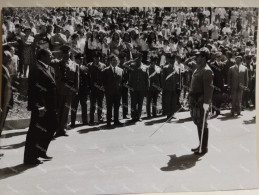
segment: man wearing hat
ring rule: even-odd
[[[155,64],[159,63],[158,62],[158,60],[157,56],[151,56],[149,60],[152,61],[149,63],[151,63],[147,70],[149,80],[149,84],[147,96],[147,102],[146,107],[147,113],[147,117],[151,117],[151,109],[150,111],[151,102],[152,100],[152,116],[155,117],[157,116],[157,101],[158,95],[161,90],[161,68]]]
[[[96,102],[97,104],[97,108],[98,122],[102,122],[103,121],[102,114],[103,103],[104,93],[103,78],[103,74],[102,72],[106,66],[106,65],[101,62],[100,61],[100,52],[96,51],[94,51],[93,54],[93,62],[90,62],[87,66],[89,67],[90,83],[90,91],[91,89],[90,98],[90,119],[89,124],[94,124],[94,116],[96,108]]]
[[[197,67],[193,73],[190,88],[190,94],[189,92],[190,97],[189,102],[190,100],[190,108],[191,116],[194,122],[197,127],[199,139],[200,143],[198,147],[193,149],[194,154],[199,155],[207,153],[208,149],[207,150],[208,144],[208,133],[207,118],[208,114],[209,106],[211,102],[213,91],[213,72],[207,64],[207,61],[209,57],[209,52],[208,48],[204,47],[195,53],[196,59]],[[201,136],[203,131],[203,137]]]
[[[144,97],[147,91],[148,87],[148,80],[147,67],[146,65],[142,63],[142,53],[138,53],[134,55],[135,59],[124,63],[124,66],[128,68],[129,72],[129,81],[128,83],[130,92],[131,100],[131,114],[132,120],[133,122],[140,121],[141,121],[141,116],[143,103]]]
[[[163,104],[164,104],[163,108],[165,109],[165,114],[167,115],[167,119],[171,119],[176,111],[177,107],[177,100],[178,102],[177,96],[178,98],[177,91],[180,87],[179,84],[179,72],[177,72],[174,65],[175,61],[175,54],[169,53],[166,56],[166,64],[163,68],[162,77],[162,84],[164,99]]]
[[[59,101],[58,99],[59,107],[58,113],[59,115],[59,128],[57,129],[56,136],[68,136],[65,131],[67,127],[67,123],[69,111],[73,96],[78,93],[79,85],[79,65],[70,59],[71,53],[71,49],[68,45],[63,45],[60,49],[62,53],[62,58],[59,62],[59,66],[56,66],[55,70],[58,89],[58,95]]]
[[[243,65],[242,64],[242,57],[243,56],[239,55],[235,57],[236,62],[237,63],[229,68],[228,77],[228,85],[230,89],[231,93],[231,103],[232,107],[231,110],[231,114],[233,117],[236,112],[238,116],[239,114],[240,116],[243,92],[248,86],[248,69]]]
[[[56,25],[55,28],[55,33],[51,38],[51,40],[50,38],[53,54],[57,59],[61,59],[62,57],[62,51],[61,53],[60,49],[63,45],[67,43],[67,39],[65,35],[62,33],[61,32],[62,27],[60,25]]]
[[[73,98],[71,106],[71,123],[70,127],[75,127],[76,115],[78,107],[79,102],[80,102],[82,113],[81,115],[82,119],[82,123],[83,125],[87,125],[88,123],[87,104],[87,100],[90,93],[90,82],[89,67],[86,66],[84,62],[84,57],[81,55],[83,54],[77,54],[75,57],[76,63],[79,64],[80,71],[79,78],[79,89],[78,94],[76,94]]]
[[[213,102],[213,107],[212,109],[213,113],[216,112],[216,115],[214,116],[218,116],[220,113],[220,108],[223,98],[224,85],[223,68],[223,64],[221,61],[222,53],[220,52],[216,52],[215,57],[216,55],[216,60],[208,65],[210,66],[210,67],[214,74],[213,81],[214,88],[212,100]]]

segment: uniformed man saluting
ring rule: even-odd
[[[197,127],[200,144],[197,148],[193,149],[194,154],[199,155],[207,153],[208,149],[207,150],[208,140],[208,135],[207,118],[208,114],[209,106],[211,102],[213,91],[213,78],[214,76],[212,71],[208,65],[207,66],[207,61],[209,57],[209,52],[208,48],[204,47],[195,53],[196,57],[197,67],[193,73],[190,88],[190,109],[192,118]],[[204,128],[203,139],[201,138],[202,134],[203,122],[204,124]],[[205,118],[203,117],[205,113]],[[200,148],[201,146],[201,150],[199,150]]]
[[[167,116],[167,120],[168,119],[172,118],[177,108],[177,101],[178,94],[177,96],[177,91],[179,88],[179,75],[174,66],[175,59],[175,55],[170,53],[169,52],[166,56],[166,64],[163,68],[162,77],[162,81],[163,91],[164,101],[163,101],[165,112]]]
[[[135,59],[124,63],[124,66],[128,68],[129,72],[129,82],[131,101],[131,114],[132,120],[133,122],[140,121],[141,121],[140,117],[141,117],[143,103],[144,97],[147,91],[148,85],[148,81],[147,66],[142,63],[142,54],[138,53],[134,55]]]

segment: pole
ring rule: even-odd
[[[168,119],[156,130],[150,135],[150,137],[154,135],[158,130],[164,126],[164,124],[171,120],[174,116],[173,114],[169,119]],[[181,108],[176,112],[175,113],[175,114],[179,112],[183,107],[182,105]]]

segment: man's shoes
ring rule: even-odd
[[[107,122],[107,126],[109,127],[113,126],[111,124],[111,122]]]
[[[197,148],[192,148],[191,151],[194,152],[198,151],[200,147],[199,145]]]
[[[203,155],[207,153],[208,151],[208,149],[206,147],[204,150],[203,148],[201,152],[198,151],[200,150],[195,151],[194,154],[197,155]]]
[[[63,136],[67,137],[69,135],[65,132],[60,132],[62,133],[57,133],[56,132],[55,137],[59,137]]]
[[[50,160],[54,157],[47,156],[47,154],[40,154],[39,157],[47,160]]]
[[[122,119],[128,119],[130,118],[126,115],[122,117],[124,118]]]
[[[36,159],[32,160],[24,160],[24,164],[36,165],[37,164],[42,164],[42,162],[40,160]]]
[[[140,122],[142,122],[142,119],[140,118],[135,119]]]
[[[114,124],[115,125],[121,125],[124,124],[119,121],[115,121]]]

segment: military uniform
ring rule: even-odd
[[[161,90],[161,71],[160,67],[155,65],[155,66],[151,67],[153,66],[148,67],[147,71],[149,80],[149,84],[147,96],[147,105],[146,103],[147,116],[150,117],[151,115],[150,109],[151,103],[152,100],[152,114],[155,118],[157,114],[157,101],[158,95]]]
[[[82,65],[80,66],[79,83],[79,89],[78,94],[73,97],[73,100],[71,106],[72,107],[71,112],[71,126],[73,126],[75,125],[76,115],[78,107],[79,101],[80,103],[82,112],[81,115],[82,119],[82,123],[85,125],[88,124],[87,104],[87,100],[90,93],[90,77],[88,69],[89,68],[84,65]]]
[[[131,99],[131,114],[132,120],[139,120],[141,116],[142,109],[144,97],[147,91],[148,87],[148,81],[147,66],[142,63],[141,64],[138,68],[134,62],[129,69],[129,83]]]
[[[96,107],[96,102],[98,107],[97,113],[98,117],[98,121],[101,121],[102,119],[102,114],[103,102],[104,94],[103,77],[102,72],[106,66],[106,65],[100,62],[97,65],[92,62],[88,64],[89,69],[90,81],[90,91],[91,89],[90,98],[90,123],[93,123],[94,121],[94,115]]]
[[[57,87],[58,91],[58,104],[59,110],[58,108],[59,120],[59,128],[58,128],[56,133],[57,135],[66,133],[65,132],[65,128],[66,130],[67,124],[68,116],[73,96],[78,92],[79,86],[79,65],[70,59],[66,61],[61,60],[55,68],[56,78]]]
[[[169,117],[173,116],[177,109],[177,101],[178,94],[177,96],[177,91],[179,88],[179,75],[177,71],[176,73],[174,66],[172,65],[165,65],[163,69],[162,79],[163,93],[164,99],[163,104],[164,104],[163,108],[165,109],[165,113],[167,116],[167,118],[171,118]]]
[[[201,66],[196,69],[193,74],[192,77],[190,88],[190,108],[191,116],[198,129],[198,134],[200,142],[201,142],[201,138],[204,112],[203,105],[204,104],[210,104],[211,102],[213,91],[213,73],[209,66],[205,65],[206,66]],[[208,140],[208,135],[207,118],[208,114],[206,114],[205,121],[203,140],[202,149],[207,150]]]

